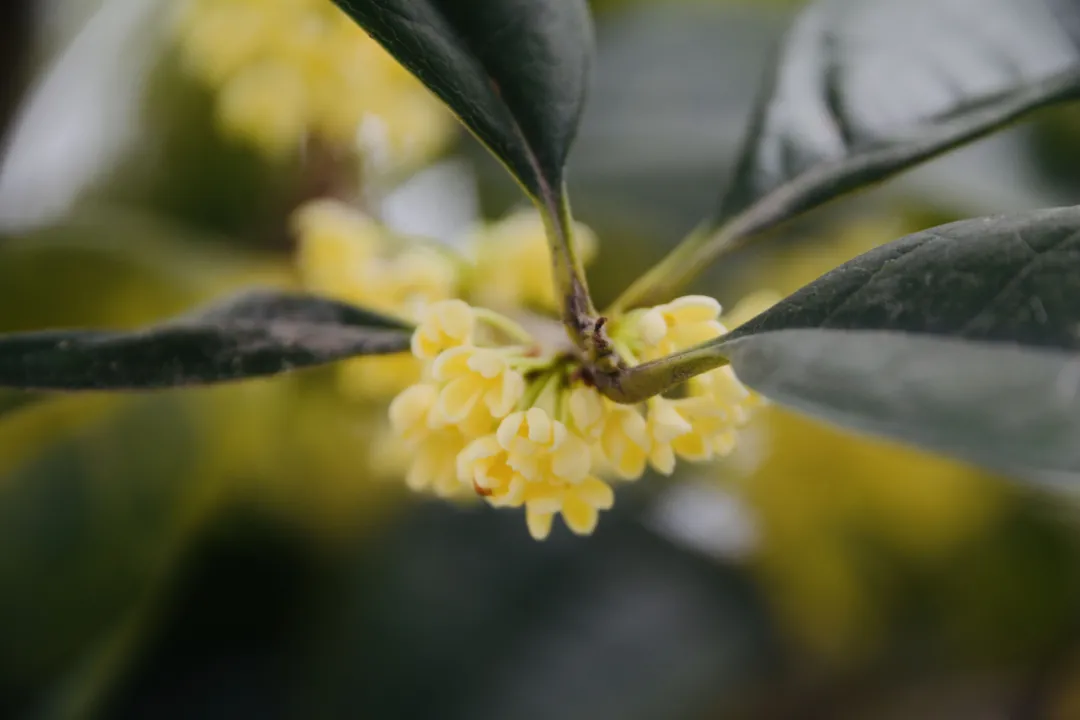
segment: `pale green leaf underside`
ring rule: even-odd
[[[740,378],[748,385],[776,402],[845,428],[898,440],[1004,471],[1080,472],[1080,355],[1061,351],[891,332],[829,330],[787,330],[734,341],[723,348]]]

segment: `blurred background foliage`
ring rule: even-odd
[[[218,388],[139,395],[0,394],[0,716],[18,718],[370,717],[375,718],[1080,718],[1080,531],[1068,488],[1028,490],[965,466],[833,430],[769,408],[736,455],[721,465],[630,487],[594,537],[531,542],[518,521],[475,505],[451,505],[410,497],[373,457],[383,409],[344,394],[330,369]],[[0,331],[67,326],[134,327],[247,285],[295,286],[298,282],[289,216],[305,199],[356,196],[395,227],[450,242],[478,213],[494,219],[521,202],[517,189],[463,133],[407,166],[372,162],[371,152],[312,141],[301,152],[269,156],[221,120],[222,86],[200,80],[182,60],[173,29],[181,0],[12,0],[0,7]],[[571,164],[575,209],[602,239],[590,276],[602,303],[653,263],[706,212],[726,180],[770,52],[796,0],[595,0],[599,49],[592,99]],[[729,303],[762,286],[787,293],[860,252],[911,231],[956,218],[1074,201],[1080,182],[1080,114],[1067,107],[925,167],[884,188],[813,213],[706,276],[697,287]],[[269,104],[280,85],[270,82],[251,96]]]

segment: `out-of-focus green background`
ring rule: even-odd
[[[213,389],[133,395],[49,395],[0,391],[0,718],[362,718],[670,720],[681,718],[1080,718],[1080,513],[1070,488],[1015,483],[880,442],[851,437],[775,409],[766,410],[729,461],[621,488],[616,506],[588,540],[559,531],[546,543],[533,543],[515,514],[410,497],[399,481],[375,478],[365,441],[378,427],[379,408],[344,398],[328,369]],[[296,284],[288,215],[300,200],[320,194],[328,180],[319,159],[270,160],[217,130],[210,90],[184,75],[166,29],[174,0],[7,0],[0,12],[0,331],[95,325],[131,328],[248,284]],[[734,0],[595,0],[599,52],[591,101],[574,153],[570,175],[576,213],[602,238],[591,280],[600,299],[611,297],[697,223],[724,185],[770,53],[797,2]],[[1080,185],[1080,112],[1066,107],[798,222],[704,278],[697,288],[729,303],[760,287],[789,292],[861,251],[919,228],[956,218],[1074,201]],[[394,205],[396,214],[431,225],[476,204],[492,218],[520,201],[515,186],[463,136]]]

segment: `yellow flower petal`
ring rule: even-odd
[[[413,385],[394,398],[389,407],[389,416],[392,427],[398,436],[409,441],[418,441],[422,439],[430,432],[429,423],[429,417],[438,397],[438,390],[434,385]]]
[[[541,445],[549,445],[554,442],[555,426],[548,414],[543,409],[536,407],[532,407],[526,413],[526,418],[528,438],[531,442]]]
[[[502,418],[510,413],[524,394],[525,390],[525,380],[518,372],[510,370],[504,373],[501,378],[501,382],[489,389],[485,395],[485,403],[493,418]]]
[[[650,463],[656,471],[666,476],[671,475],[675,468],[676,460],[671,444],[657,444],[651,449],[649,459]]]
[[[692,425],[678,412],[675,405],[670,401],[657,397],[650,401],[647,421],[650,434],[655,442],[666,443],[693,431]]]
[[[432,303],[421,310],[418,318],[419,322],[412,336],[411,348],[414,355],[421,359],[434,359],[441,353],[452,348],[469,344],[475,323],[474,315],[471,307],[463,301],[453,299]]]
[[[470,373],[469,361],[474,351],[472,347],[456,347],[445,351],[438,355],[432,366],[432,377],[439,382],[445,382]]]
[[[305,138],[309,118],[306,92],[302,76],[289,64],[276,61],[266,61],[246,68],[226,85],[219,97],[218,120],[223,130],[228,136],[245,140],[257,146],[273,158],[281,158],[297,150]]]
[[[637,332],[639,333],[642,339],[647,345],[654,346],[662,342],[668,332],[668,327],[667,322],[660,308],[653,308],[641,315],[638,324]]]
[[[561,509],[564,498],[563,490],[549,483],[540,482],[536,483],[528,483],[524,495],[527,506],[533,510],[544,513],[556,513]]]
[[[692,461],[700,461],[709,460],[712,456],[712,447],[707,438],[699,433],[691,433],[672,440],[672,448],[679,456]]]
[[[594,389],[583,387],[578,387],[571,392],[568,399],[568,406],[572,421],[575,427],[583,436],[596,438],[603,432],[606,410],[604,398]]]
[[[454,379],[445,385],[440,391],[437,405],[438,414],[449,423],[457,423],[466,419],[482,397],[483,387],[472,377],[466,376]]]
[[[586,477],[591,467],[592,456],[588,444],[575,434],[567,433],[563,442],[553,450],[551,457],[552,472],[561,482],[578,483]]]
[[[663,312],[672,325],[681,324],[703,323],[716,320],[720,316],[721,307],[718,301],[711,297],[699,295],[692,295],[679,298],[663,306]]]
[[[537,511],[527,505],[526,508],[526,516],[527,526],[530,534],[535,540],[540,541],[544,540],[550,535],[553,519],[553,513]]]
[[[524,412],[516,412],[510,414],[500,422],[496,435],[501,446],[510,453],[520,452],[524,449],[520,435],[521,430],[525,423],[526,416]]]
[[[610,486],[597,478],[593,477],[589,477],[576,487],[573,492],[586,503],[599,510],[608,510],[614,505],[614,492]]]
[[[563,518],[570,530],[578,535],[590,535],[595,529],[599,517],[597,509],[574,494],[569,494],[563,504],[562,511]]]

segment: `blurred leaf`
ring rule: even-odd
[[[445,102],[474,134],[500,159],[530,193],[556,215],[563,184],[563,168],[583,108],[587,73],[592,51],[591,22],[584,0],[474,0],[464,3],[453,0],[336,0],[337,4]]]
[[[21,408],[27,407],[48,397],[46,394],[41,393],[4,389],[0,389],[0,418]]]
[[[13,237],[0,237],[0,331],[32,330],[49,327],[136,327],[167,315],[181,313],[194,304],[240,285],[256,283],[289,286],[292,273],[284,261],[210,247],[199,240],[203,235],[127,207],[83,206],[61,222]]]
[[[89,185],[101,178],[131,140],[138,121],[139,102],[151,60],[160,50],[163,0],[108,0],[90,19],[33,88],[16,121],[0,163],[0,227],[6,229],[36,226],[60,217]]]
[[[419,504],[359,553],[320,617],[322,626],[313,634],[321,651],[306,666],[303,710],[318,717],[348,717],[359,707],[372,717],[432,717],[475,720],[551,718],[606,720],[707,717],[731,705],[740,692],[762,677],[776,648],[760,594],[743,571],[686,552],[645,529],[624,497],[588,543],[558,531],[548,542],[537,544],[523,531],[520,518],[480,507],[452,509],[433,503]],[[425,693],[416,693],[417,677],[424,678]]]
[[[1034,108],[1080,96],[1080,53],[1058,24],[1055,12],[1040,0],[819,0],[802,14],[784,44],[771,85],[759,109],[744,156],[714,221],[717,225],[746,211],[754,215],[752,232],[759,231],[849,191],[880,180],[1009,123]]]
[[[717,342],[714,347],[729,359],[740,378],[768,398],[851,429],[888,436],[1004,470],[1080,471],[1080,464],[1080,304],[1080,207],[1035,212],[1024,216],[969,220],[917,233],[864,254],[814,282]]]
[[[175,395],[158,395],[133,401],[115,396],[66,396],[26,407],[0,420],[0,581],[9,591],[0,595],[0,633],[5,639],[0,650],[0,686],[6,691],[52,680],[58,670],[78,662],[86,646],[108,634],[158,571],[175,537],[196,485],[192,480],[199,461],[195,448],[196,432],[189,401]]]
[[[596,64],[588,102],[570,162],[569,186],[575,193],[575,212],[598,203],[593,194],[603,192],[611,213],[631,214],[633,220],[666,230],[665,220],[680,231],[700,219],[701,207],[707,207],[740,149],[761,81],[774,47],[786,27],[785,15],[755,3],[703,2],[658,2],[652,0],[632,6],[598,24]]]
[[[90,196],[140,206],[189,226],[211,231],[198,239],[270,249],[289,249],[293,240],[287,228],[289,214],[301,201],[350,187],[357,172],[345,156],[337,157],[320,147],[313,147],[303,157],[271,162],[255,148],[221,132],[216,109],[217,94],[191,74],[177,51],[164,53],[150,73],[142,102],[145,127],[135,144],[105,181],[95,186]]]
[[[31,0],[10,0],[0,7],[0,141],[5,136],[13,111],[16,107],[26,81],[30,64],[29,57],[34,38],[34,6]]]
[[[145,389],[218,382],[274,374],[363,354],[386,354],[408,350],[410,327],[396,320],[328,299],[260,290],[245,293],[204,309],[140,331],[53,330],[0,336],[0,386],[42,389]]]

